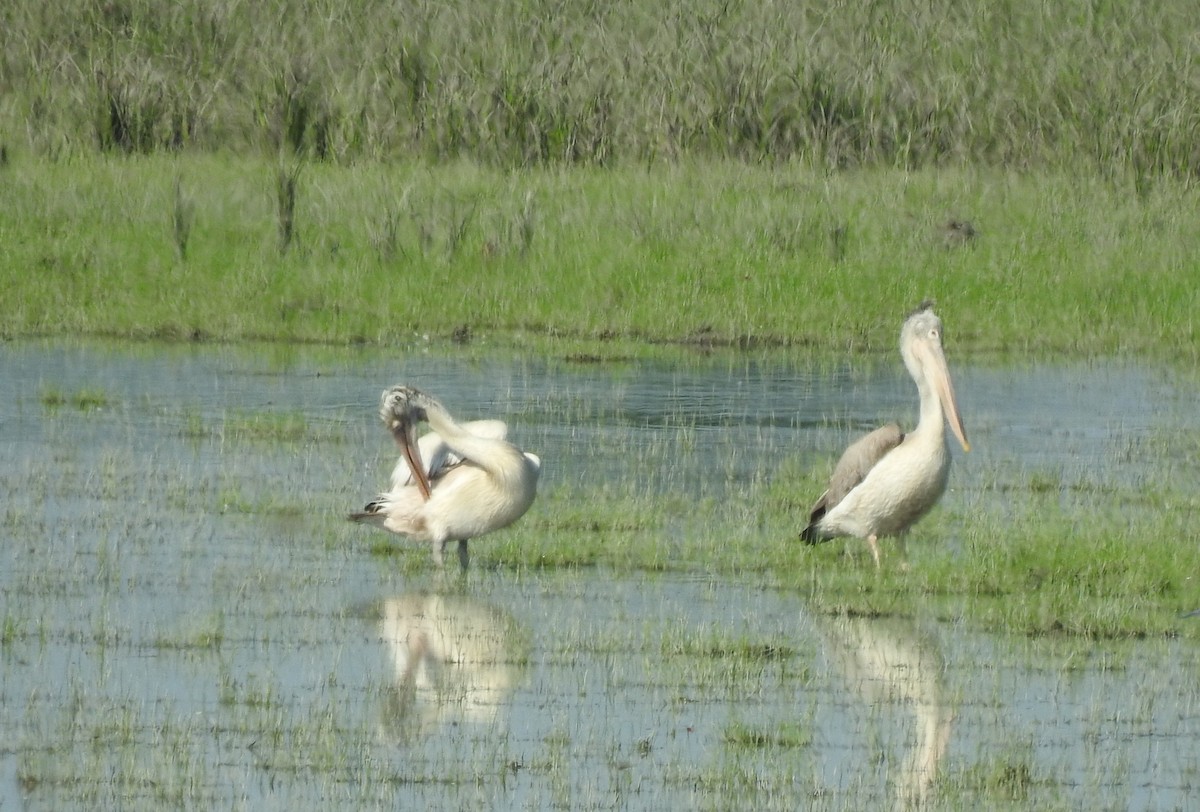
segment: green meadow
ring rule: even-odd
[[[1194,356],[1196,179],[1197,65],[1187,57],[1195,32],[1190,6],[1171,2],[1146,13],[1117,4],[1066,2],[1036,7],[976,0],[938,11],[916,1],[885,5],[703,2],[690,5],[532,2],[353,5],[342,0],[165,3],[154,0],[15,0],[0,11],[0,173],[6,196],[0,211],[0,330],[6,335],[82,334],[137,337],[393,344],[416,336],[506,343],[628,341],[620,350],[579,348],[583,354],[626,354],[660,341],[748,347],[784,345],[838,353],[893,347],[898,316],[927,296],[937,299],[959,353]]]
[[[893,349],[902,315],[923,299],[934,298],[948,327],[951,358],[1095,356],[1135,353],[1166,359],[1194,359],[1200,290],[1192,281],[1200,203],[1183,182],[1165,183],[1144,197],[1099,179],[968,168],[868,169],[831,173],[795,164],[769,167],[726,161],[624,169],[541,167],[512,172],[460,162],[434,167],[298,163],[286,239],[279,209],[279,166],[260,157],[156,154],[148,156],[92,156],[67,161],[15,158],[3,170],[7,203],[1,210],[0,327],[7,336],[58,334],[229,341],[264,340],[392,345],[416,339],[538,346],[606,356],[629,355],[666,342],[748,349],[788,347],[831,356]],[[969,221],[973,237],[947,226]]]

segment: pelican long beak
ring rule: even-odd
[[[385,425],[392,433],[408,466],[411,478],[417,485],[425,501],[431,499],[431,488],[426,471],[422,462],[416,435],[416,428],[418,421],[414,417],[410,399],[414,391],[402,386],[396,386],[383,392],[381,397],[380,416]]]
[[[970,452],[970,446],[961,417],[958,410],[956,399],[951,379],[943,353],[939,349],[931,353],[932,359],[932,381],[937,395],[942,405],[946,420],[957,439],[965,452]]]
[[[431,487],[421,458],[416,436],[416,422],[409,419],[401,418],[394,418],[390,424],[394,436],[408,465],[412,479],[417,485],[425,501],[429,501],[431,497]]]

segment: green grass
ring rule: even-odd
[[[725,162],[642,169],[502,172],[469,165],[335,167],[312,164],[298,177],[289,248],[281,252],[273,161],[228,156],[158,156],[15,163],[4,169],[9,204],[0,213],[0,237],[8,247],[0,271],[0,322],[5,335],[86,335],[197,340],[514,346],[586,363],[646,355],[668,345],[704,351],[725,347],[754,351],[782,348],[834,358],[867,351],[893,353],[902,314],[926,297],[935,298],[948,328],[951,364],[970,358],[1139,354],[1194,359],[1200,294],[1189,279],[1200,205],[1185,183],[1165,182],[1146,196],[1131,195],[1126,186],[1067,174],[950,169],[909,172],[885,169],[829,174],[795,165],[755,167]],[[955,217],[970,219],[979,234],[965,243],[947,243],[941,227]],[[186,190],[191,222],[182,252],[174,210],[178,184]]]

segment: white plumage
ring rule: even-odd
[[[524,514],[535,499],[541,461],[535,454],[523,452],[506,440],[507,426],[500,420],[483,420],[458,424],[438,401],[417,389],[398,386],[383,392],[380,415],[400,446],[402,455],[391,476],[391,489],[368,504],[363,511],[350,515],[352,520],[371,523],[415,541],[431,544],[435,560],[442,565],[446,544],[457,540],[460,563],[465,570],[469,560],[468,540],[512,524]],[[432,430],[417,440],[414,432],[419,422],[428,422]]]
[[[927,303],[907,318],[901,330],[901,351],[907,368],[917,385],[920,397],[920,417],[916,430],[904,435],[896,424],[885,425],[848,447],[836,466],[828,488],[814,506],[802,538],[813,544],[845,535],[867,539],[877,566],[879,562],[878,538],[902,535],[934,506],[946,489],[951,459],[942,424],[947,422],[965,451],[970,451],[942,348],[942,323]]]

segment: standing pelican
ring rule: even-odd
[[[905,435],[895,422],[879,428],[849,446],[837,463],[828,487],[815,504],[801,537],[811,545],[841,536],[866,538],[878,568],[880,561],[878,538],[886,536],[900,536],[933,507],[946,489],[951,461],[942,422],[947,422],[965,451],[970,451],[942,348],[942,323],[932,309],[932,303],[926,302],[907,318],[901,330],[900,346],[905,365],[918,387],[920,399],[920,418],[915,430]]]
[[[401,457],[391,476],[391,490],[367,504],[363,511],[350,515],[352,521],[369,522],[410,539],[431,544],[435,561],[443,566],[446,544],[458,540],[458,556],[463,570],[469,562],[468,540],[504,527],[518,520],[534,501],[541,462],[536,455],[521,451],[504,439],[508,429],[501,420],[483,420],[458,424],[438,401],[418,389],[397,385],[383,392],[380,415],[401,449]],[[432,431],[416,440],[416,427],[419,422],[428,422]]]

